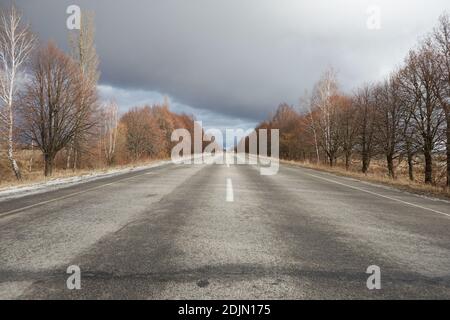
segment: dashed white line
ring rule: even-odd
[[[228,169],[229,167],[230,169],[230,157],[228,153],[226,153],[225,159],[225,163]],[[234,158],[233,159],[234,161]]]
[[[229,177],[227,180],[226,195],[226,201],[229,202],[234,202],[234,195],[232,181]]]

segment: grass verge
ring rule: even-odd
[[[330,173],[340,176],[348,177],[363,181],[371,182],[396,188],[405,191],[421,195],[435,197],[447,200],[450,200],[450,189],[432,185],[428,185],[417,181],[411,181],[406,177],[400,176],[394,180],[385,174],[376,171],[365,174],[364,173],[351,170],[348,171],[343,168],[338,166],[332,167],[310,163],[299,162],[295,161],[281,160],[282,163]]]

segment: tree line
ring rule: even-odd
[[[194,121],[192,116],[176,114],[170,111],[168,100],[158,105],[136,107],[120,116],[118,104],[113,101],[101,102],[97,92],[97,83],[100,77],[99,61],[94,42],[94,18],[91,13],[83,12],[80,30],[69,32],[70,53],[65,53],[52,42],[40,44],[31,31],[29,25],[25,24],[19,11],[14,6],[7,10],[2,9],[0,15],[0,152],[5,152],[8,164],[16,179],[21,180],[25,169],[32,170],[33,166],[42,168],[45,176],[51,176],[55,168],[75,170],[81,168],[90,168],[101,162],[107,165],[123,164],[143,159],[169,157],[172,145],[171,136],[172,131],[177,128],[186,128],[193,131]],[[36,161],[31,154],[26,169],[22,153],[27,150],[40,150],[42,157]],[[1,172],[0,166],[0,174],[5,177],[7,172]]]
[[[313,161],[331,166],[342,163],[348,171],[354,162],[358,163],[362,172],[367,173],[373,160],[382,160],[386,165],[387,174],[394,180],[397,176],[396,168],[403,163],[407,165],[409,179],[414,180],[415,166],[422,165],[423,181],[428,184],[434,184],[441,180],[436,174],[436,165],[445,164],[445,185],[450,187],[450,19],[448,14],[443,14],[435,28],[409,52],[403,64],[384,79],[372,84],[364,84],[349,94],[342,92],[339,88],[336,73],[332,68],[323,73],[319,81],[315,84],[311,94],[306,94],[301,100],[301,111],[284,103],[279,106],[276,112],[270,119],[259,124],[257,129],[280,129],[280,157],[287,159]]]

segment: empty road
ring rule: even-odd
[[[281,165],[278,175],[262,177],[256,165],[169,165],[111,177],[41,194],[0,202],[0,299],[407,299],[450,298],[450,203],[421,197],[391,189],[307,169]],[[69,290],[66,285],[67,269],[71,264],[81,268],[81,290]],[[381,290],[369,290],[366,285],[368,266],[377,265],[381,270]]]

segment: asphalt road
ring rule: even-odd
[[[407,299],[450,298],[450,203],[421,197],[383,187],[306,169],[282,165],[276,176],[261,176],[257,166],[243,165],[170,165],[103,179],[43,194],[29,196],[0,203],[0,299]],[[381,290],[369,290],[366,285],[367,277],[366,270],[371,264],[381,268]],[[81,270],[81,290],[69,290],[66,285],[67,267],[77,265]]]

